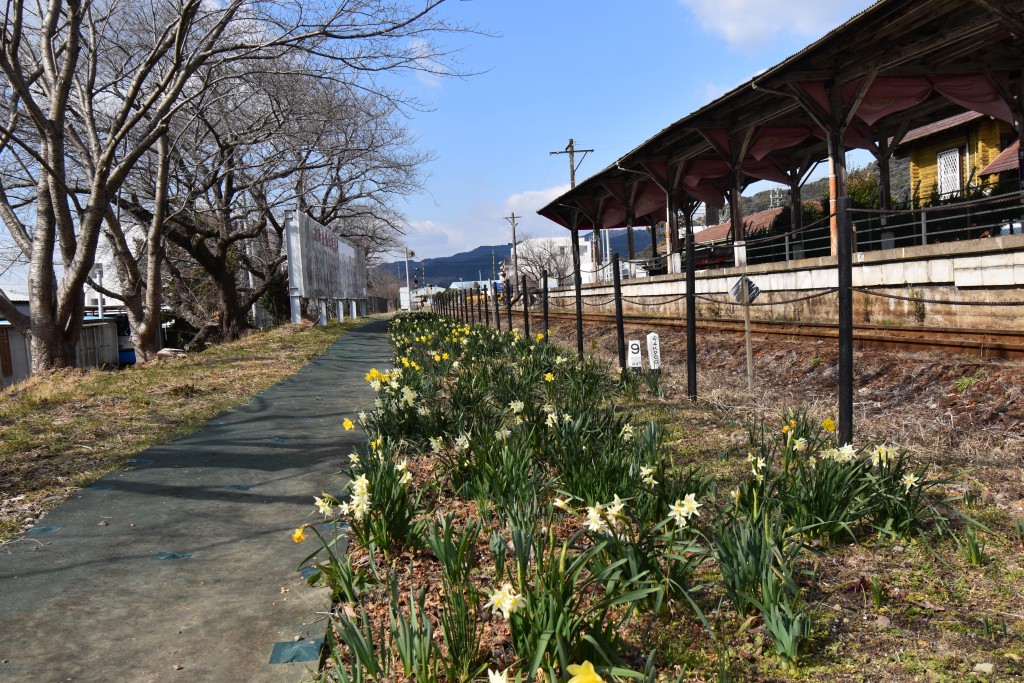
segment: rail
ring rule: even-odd
[[[871,324],[861,324],[854,327],[854,344],[857,349],[890,349],[940,351],[971,354],[986,358],[1013,359],[1024,358],[1024,331],[982,328],[943,329],[919,326],[890,326]],[[751,323],[751,334],[763,337],[816,340],[837,340],[839,326],[826,323],[775,321],[756,321]],[[685,320],[652,315],[625,315],[624,322],[629,325],[642,325],[661,328],[685,329]],[[715,318],[702,318],[697,321],[698,331],[744,334],[743,321]],[[614,315],[589,313],[584,315],[584,323],[605,325],[614,321]],[[576,320],[573,313],[551,311],[549,315],[552,320]]]

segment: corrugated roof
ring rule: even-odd
[[[1003,151],[989,164],[980,172],[979,176],[983,177],[1007,171],[1019,169],[1019,153],[1020,141],[1017,140]]]
[[[777,217],[784,211],[786,207],[775,207],[745,216],[743,222],[747,235],[755,234],[769,229]],[[731,222],[724,222],[694,233],[694,239],[696,243],[708,243],[720,241],[726,239],[731,227]]]
[[[908,143],[942,132],[952,129],[978,119],[985,117],[985,114],[972,111],[966,111],[962,113],[909,131],[904,137],[900,144],[901,146]]]

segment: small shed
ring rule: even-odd
[[[117,328],[116,321],[110,318],[84,320],[76,350],[76,367],[85,369],[117,366],[119,361]],[[0,320],[0,387],[5,388],[25,379],[31,374],[31,344],[29,339],[24,336],[6,320]]]

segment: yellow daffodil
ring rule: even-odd
[[[822,423],[822,427],[825,431],[832,432],[836,431],[836,423],[830,418],[826,418]]]
[[[552,382],[554,378],[553,374],[549,372],[544,375],[544,380],[547,382]]]
[[[572,676],[567,683],[605,683],[604,679],[596,672],[592,663],[588,659],[579,665],[568,665],[568,671]]]
[[[306,536],[305,531],[305,527],[298,527],[292,535],[292,538],[295,543],[299,543],[305,540]]]
[[[350,431],[350,430],[354,429],[354,424],[351,419],[347,418],[343,421],[343,426],[346,431]]]

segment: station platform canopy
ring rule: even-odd
[[[612,228],[655,223],[665,219],[670,202],[723,206],[729,194],[740,194],[749,183],[765,179],[797,188],[814,166],[832,155],[840,149],[866,149],[874,155],[885,175],[894,150],[908,132],[969,110],[1012,123],[1019,137],[1024,116],[1024,3],[1001,0],[881,0],[817,41],[657,133],[612,164],[543,207],[538,213],[572,231]]]

